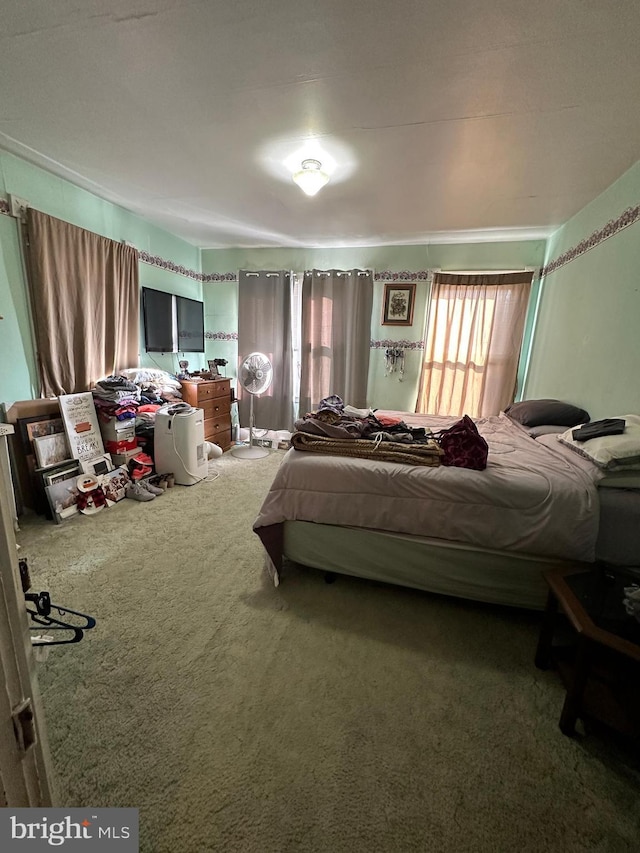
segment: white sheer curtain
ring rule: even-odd
[[[315,269],[304,273],[302,292],[302,329],[300,395],[300,414],[314,410],[322,398],[337,393],[346,403],[359,407],[366,407],[373,295],[373,279],[371,271],[352,270],[348,271],[331,270],[325,271]]]
[[[291,311],[292,333],[292,384],[293,410],[296,417],[299,411],[300,393],[302,330],[302,287],[304,272],[292,272],[292,296]]]
[[[437,273],[432,286],[423,365],[416,411],[446,415],[468,414],[473,417],[495,415],[514,400],[517,371],[532,278],[532,272],[518,273],[468,275]]]
[[[267,355],[273,365],[273,382],[267,391],[254,400],[254,417],[257,427],[269,429],[292,429],[293,423],[291,305],[291,273],[287,271],[257,271],[239,270],[238,339],[238,367],[246,355],[258,350]],[[249,426],[249,394],[243,391],[238,382],[237,392],[239,421],[242,426]]]

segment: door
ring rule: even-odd
[[[7,433],[14,431],[10,425],[3,424],[0,436],[0,777],[0,807],[46,807],[52,805],[52,777],[48,743],[29,629],[29,624],[20,578],[14,528],[11,479],[7,450]]]

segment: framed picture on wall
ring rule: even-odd
[[[384,287],[384,291],[382,325],[391,325],[408,326],[412,325],[414,308],[416,283],[386,283]]]

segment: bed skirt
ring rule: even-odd
[[[279,583],[284,558],[310,567],[472,600],[537,610],[544,609],[548,590],[542,573],[554,567],[570,565],[565,561],[520,553],[477,548],[443,540],[357,528],[318,524],[301,521],[289,521],[257,529],[268,556],[265,564],[275,583]]]

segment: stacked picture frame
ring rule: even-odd
[[[74,459],[73,464],[65,466],[56,466],[52,469],[45,469],[41,471],[50,514],[52,519],[59,524],[65,519],[78,514],[77,500],[79,492],[77,480],[81,472],[80,464]]]
[[[78,511],[75,505],[76,491],[73,495],[68,493],[69,485],[61,485],[67,480],[75,485],[75,480],[81,471],[79,462],[71,457],[62,417],[59,413],[32,416],[17,419],[18,434],[33,491],[35,511],[48,517],[59,523],[66,517]]]
[[[126,496],[126,488],[131,479],[127,468],[114,468],[110,454],[105,453],[96,418],[91,394],[83,393],[50,400],[19,401],[8,407],[2,403],[2,414],[15,428],[11,446],[11,465],[19,485],[16,495],[20,500],[20,514],[26,506],[58,524],[71,517],[81,514],[92,514],[105,506],[113,506]],[[99,505],[86,500],[87,488],[82,488],[87,477],[93,478],[104,494],[105,502]]]

